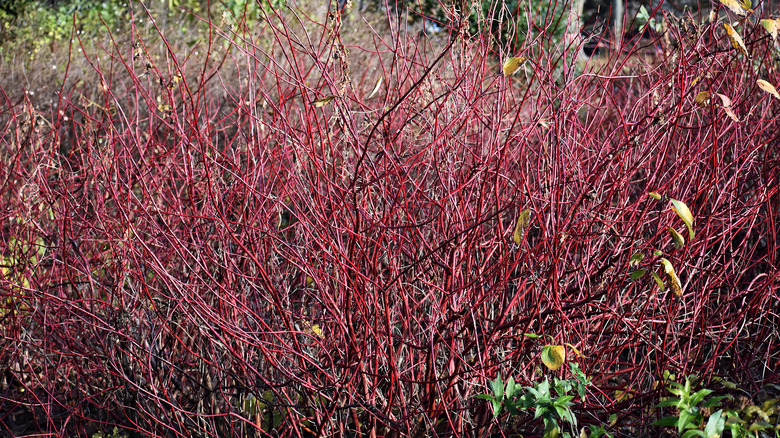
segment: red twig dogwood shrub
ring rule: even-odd
[[[410,32],[394,18],[378,30],[367,20],[331,8],[323,17],[267,7],[257,29],[239,20],[201,17],[212,29],[195,56],[164,37],[164,31],[99,49],[71,57],[93,69],[89,90],[65,77],[55,105],[44,111],[33,99],[1,94],[0,239],[2,243],[0,424],[11,432],[83,437],[118,426],[123,435],[149,436],[486,436],[504,431],[477,395],[498,372],[527,384],[539,378],[539,344],[523,333],[546,334],[583,352],[576,359],[595,383],[578,406],[582,423],[601,422],[614,411],[632,434],[644,433],[651,421],[642,417],[657,398],[654,384],[666,370],[703,376],[726,375],[752,390],[777,381],[778,333],[779,101],[756,84],[759,78],[779,86],[775,44],[762,28],[746,18],[738,26],[750,57],[733,50],[719,22],[669,19],[666,33],[653,42],[653,62],[632,41],[603,60],[578,61],[581,40],[538,37],[526,53],[500,53],[486,37],[468,35],[457,16],[438,36]],[[639,267],[657,272],[661,256],[673,263],[680,280],[680,299],[647,276],[632,281],[632,254],[646,254]],[[684,201],[693,213],[695,237],[676,249],[667,226],[687,237],[666,198]],[[529,55],[527,61],[509,78],[500,73],[505,57]],[[363,26],[362,40],[344,29]],[[524,209],[529,221],[516,226]]]

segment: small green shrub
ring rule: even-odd
[[[571,408],[574,404],[575,396],[584,397],[586,386],[592,384],[585,374],[581,371],[577,363],[570,362],[571,377],[566,379],[553,378],[552,386],[547,377],[533,386],[523,387],[517,384],[511,376],[504,385],[500,375],[490,383],[493,394],[479,394],[478,398],[490,401],[494,414],[497,418],[504,410],[513,416],[532,412],[534,419],[542,418],[544,426],[544,438],[580,436],[577,433],[577,419]],[[601,428],[593,428],[590,436],[612,436]],[[568,424],[569,431],[561,432],[563,424]]]
[[[92,37],[104,31],[106,25],[112,30],[129,21],[129,10],[128,3],[120,0],[75,0],[70,2],[56,4],[53,8],[41,2],[20,0],[12,2],[11,6],[0,10],[0,19],[3,23],[0,39],[3,55],[23,50],[34,56],[53,43],[66,40],[71,36],[75,18],[76,29],[85,37]]]
[[[654,425],[675,427],[679,436],[683,438],[701,437],[706,438],[720,438],[727,429],[733,438],[757,438],[767,436],[780,436],[780,428],[777,424],[777,399],[771,399],[764,401],[760,406],[744,403],[740,406],[724,407],[723,402],[727,400],[733,401],[734,397],[727,395],[710,397],[714,392],[706,388],[693,392],[695,378],[687,377],[684,384],[670,381],[668,391],[674,396],[661,401],[656,407],[671,407],[676,408],[674,414],[656,421]]]

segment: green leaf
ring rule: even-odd
[[[674,416],[667,416],[652,423],[652,425],[659,426],[675,426],[678,424],[679,418]]]
[[[630,267],[638,265],[645,257],[644,253],[640,252],[634,254],[630,257],[629,264]]]
[[[661,200],[662,198],[662,196],[656,192],[649,192],[648,195],[657,200]]]
[[[720,406],[721,402],[721,400],[726,399],[732,399],[733,397],[734,396],[727,395],[725,396],[721,396],[713,397],[704,402],[701,406],[704,407],[710,408]]]
[[[514,397],[515,393],[515,382],[513,377],[510,377],[507,382],[506,384],[505,393],[506,398],[511,399]]]
[[[538,339],[543,338],[541,337],[543,336],[532,333],[524,333],[524,336],[533,339]]]
[[[542,350],[541,357],[542,361],[549,369],[553,370],[557,370],[562,366],[566,359],[565,348],[563,345],[545,345]]]
[[[669,398],[661,401],[655,406],[658,407],[679,406],[681,401],[679,398]]]
[[[720,379],[720,382],[725,388],[735,390],[733,389],[737,389],[737,385],[736,384],[725,379]]]
[[[679,420],[677,426],[678,434],[682,434],[683,430],[690,428],[693,417],[689,411],[682,409],[679,413]]]
[[[689,438],[697,436],[700,437],[706,437],[705,433],[699,430],[695,429],[690,429],[692,430],[688,430],[684,433],[683,433],[681,438]]]
[[[498,417],[501,412],[502,408],[502,403],[497,400],[492,400],[491,402],[493,410],[494,417]]]
[[[554,405],[564,407],[571,404],[570,402],[574,399],[574,395],[564,395],[566,396],[562,396],[555,400]]]
[[[635,281],[642,277],[646,274],[647,270],[643,269],[640,269],[633,272],[632,272],[630,277],[632,281]]]
[[[674,199],[670,199],[672,206],[673,211],[682,219],[688,229],[689,233],[689,240],[693,240],[695,235],[693,228],[694,218],[691,212],[686,204],[680,201]]]
[[[704,436],[708,438],[717,438],[721,436],[724,430],[725,424],[725,420],[722,415],[724,411],[719,410],[710,415],[710,416],[704,430]]]
[[[662,280],[658,275],[656,272],[651,272],[652,275],[657,285],[662,292],[665,291],[665,286]]]
[[[708,395],[712,393],[712,390],[706,389],[706,388],[698,391],[691,396],[690,405],[692,407],[697,405]]]
[[[503,400],[504,394],[504,387],[502,379],[500,373],[493,382],[491,380],[490,385],[493,393],[497,400]]]

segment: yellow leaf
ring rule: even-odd
[[[752,1],[750,0],[743,0],[740,2],[740,6],[746,10],[746,12],[750,13],[755,12],[751,9],[752,5]]]
[[[698,93],[695,98],[695,103],[700,107],[704,108],[709,104],[710,100],[710,93],[706,91],[701,91],[703,92]]]
[[[161,112],[169,112],[171,111],[171,107],[169,105],[163,104],[158,104],[158,110]]]
[[[661,262],[663,264],[665,273],[669,276],[669,280],[672,291],[677,297],[682,297],[681,284],[679,279],[671,263],[666,259],[662,257]]]
[[[778,31],[780,28],[780,19],[763,19],[759,22],[772,37],[774,41],[777,39]]]
[[[316,324],[311,324],[307,322],[304,322],[304,332],[308,334],[312,334],[316,336],[318,338],[322,338],[323,336],[323,331],[320,325]]]
[[[685,244],[684,239],[675,229],[671,227],[667,227],[667,229],[671,236],[676,248],[681,249],[684,245]]]
[[[336,97],[338,96],[335,95],[330,95],[316,100],[311,103],[315,107],[322,107],[330,102]]]
[[[670,199],[672,206],[672,210],[682,219],[689,231],[689,240],[693,240],[695,233],[693,229],[694,218],[689,208],[684,202],[673,199]]]
[[[517,72],[522,64],[526,61],[526,57],[510,57],[504,62],[503,67],[503,73],[505,77],[511,76]]]
[[[745,16],[747,12],[746,9],[749,9],[743,7],[743,3],[737,0],[720,0],[721,3],[734,13],[741,16]]]
[[[773,85],[766,81],[758,78],[757,82],[758,86],[763,90],[768,93],[774,96],[775,98],[780,99],[780,93],[779,95],[776,89]]]
[[[514,242],[519,245],[522,241],[524,235],[525,229],[529,226],[530,220],[530,209],[525,209],[521,211],[514,229],[513,238]]]
[[[565,353],[565,349],[563,345],[545,345],[542,350],[541,358],[543,363],[551,370],[556,370],[560,368],[565,361],[566,354]]]
[[[574,353],[577,356],[581,358],[582,358],[586,357],[573,345],[569,343],[564,343],[564,345],[568,346]]]
[[[732,26],[727,23],[724,23],[724,27],[726,31],[728,38],[730,41],[733,48],[742,53],[747,57],[750,58],[750,56],[747,51],[747,49],[740,35],[734,30]]]

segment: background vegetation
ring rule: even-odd
[[[588,38],[578,17],[527,10],[526,28],[503,21],[499,5],[440,3],[429,13],[420,6],[286,3],[87,2],[17,3],[4,9],[0,103],[0,426],[10,435],[95,436],[575,436],[703,435],[761,436],[777,434],[778,334],[779,106],[778,49],[771,10],[715,2],[701,13],[678,16],[646,9],[644,22],[625,20],[627,29],[645,29],[587,60],[580,53]]]

